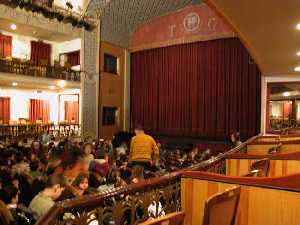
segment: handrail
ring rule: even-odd
[[[264,154],[262,155],[255,154],[241,153],[234,153],[230,155],[226,156],[226,159],[260,159],[267,158],[271,160],[300,160],[300,150],[299,152],[285,153]]]
[[[161,177],[157,177],[146,180],[141,182],[137,184],[132,184],[125,187],[119,188],[114,189],[103,194],[93,194],[72,199],[61,202],[56,203],[44,216],[37,221],[36,225],[50,225],[55,224],[55,221],[60,217],[66,212],[67,212],[84,208],[88,209],[96,207],[102,204],[104,201],[113,197],[124,195],[134,194],[138,192],[147,190],[152,191],[156,188],[160,188],[166,185],[170,185],[176,182],[180,182],[180,179],[183,174],[188,171],[219,171],[224,172],[222,167],[225,166],[224,160],[227,155],[233,153],[238,152],[248,144],[257,138],[262,135],[260,134],[249,139],[245,142],[233,149],[223,154],[219,154],[218,156],[195,165],[172,173]]]
[[[188,178],[205,180],[212,181],[237,184],[250,186],[263,187],[282,190],[293,191],[300,192],[300,173],[288,175],[287,176],[271,177],[249,177],[229,176],[225,175],[194,171],[188,171],[183,174],[183,178]]]
[[[255,141],[251,143],[247,144],[250,145],[276,145],[280,144],[284,145],[295,144],[300,144],[300,136],[299,139],[291,140],[283,140],[267,141]]]
[[[16,61],[12,60],[0,59],[0,72],[11,73],[22,75],[24,75],[44,78],[61,79],[70,81],[79,82],[80,80],[81,71],[77,71],[70,69],[62,67],[51,66],[45,65],[39,65],[39,66],[31,64],[30,62],[26,62]]]

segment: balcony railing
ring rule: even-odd
[[[57,66],[34,65],[29,62],[24,62],[17,60],[12,60],[0,59],[0,72],[17,74],[44,78],[60,79],[63,80],[79,82],[80,80],[80,71],[75,71],[71,69],[63,67]]]
[[[234,149],[215,158],[200,163],[188,168],[177,171],[165,176],[152,178],[136,184],[130,185],[126,187],[114,189],[103,194],[94,194],[76,198],[57,203],[35,224],[38,225],[60,225],[79,224],[83,225],[124,224],[129,224],[133,225],[146,220],[149,218],[148,211],[148,207],[154,200],[157,207],[161,204],[165,213],[175,212],[181,210],[181,177],[184,172],[189,171],[204,171],[225,174],[226,165],[225,158],[226,155],[239,152],[248,144],[258,137],[256,136]]]
[[[72,136],[79,136],[80,134],[80,125],[75,123],[64,123],[56,124],[58,125],[51,123],[47,124],[30,124],[8,125],[0,125],[0,140],[2,139],[13,137],[31,138],[35,136],[41,135],[47,132],[54,135],[55,137]]]

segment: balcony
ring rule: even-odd
[[[66,80],[67,81],[80,82],[80,75],[81,71],[76,71],[69,68],[58,66],[38,65],[34,65],[32,64],[28,61],[22,61],[18,59],[6,60],[8,59],[0,59],[0,72],[7,73],[9,73],[21,75],[25,75],[35,77],[47,78],[56,79]]]

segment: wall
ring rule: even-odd
[[[59,55],[63,53],[71,52],[76,51],[81,49],[81,39],[79,38],[77,39],[76,39],[69,41],[58,43],[55,46],[55,53],[58,60],[59,60]],[[76,70],[80,70],[80,65],[76,65],[78,66],[73,66],[72,69]]]
[[[261,133],[266,133],[266,125],[267,105],[267,85],[268,83],[285,82],[300,82],[300,77],[297,75],[286,75],[278,76],[266,75],[262,75],[261,80]]]
[[[35,99],[48,100],[50,107],[50,122],[58,123],[60,117],[60,122],[64,120],[64,107],[59,108],[59,94],[67,94],[69,93],[78,94],[78,91],[74,90],[74,91],[65,92],[45,91],[43,89],[42,93],[38,93],[36,90],[30,89],[20,89],[4,87],[0,87],[0,97],[10,97],[11,101],[10,105],[11,117],[11,121],[18,121],[19,118],[29,118],[30,99]],[[60,112],[60,116],[59,115]]]
[[[134,51],[138,51],[146,49],[168,46],[178,44],[216,39],[230,37],[234,37],[235,35],[228,24],[213,10],[204,3],[200,4],[189,6],[170,14],[155,19],[147,23],[135,31],[132,36],[130,49]]]
[[[33,41],[38,41],[38,39],[33,37],[25,36],[3,31],[2,33],[6,35],[12,36],[12,57],[16,58],[25,59],[29,60],[30,58],[31,46],[30,42]],[[58,55],[56,51],[57,47],[56,48],[57,43],[45,40],[42,40],[46,43],[52,44],[50,45],[52,46],[51,53],[51,64],[53,64],[54,60],[56,60],[58,59]]]
[[[17,58],[30,60],[31,45],[30,42],[34,40],[35,41],[39,40],[38,39],[33,37],[25,36],[3,31],[2,33],[6,35],[12,36],[12,57]],[[44,40],[42,40],[46,43],[52,44],[51,45],[51,62],[52,66],[54,64],[54,60],[59,60],[59,54],[79,50],[81,47],[81,39],[78,38],[70,41],[63,42],[59,42],[61,43]]]
[[[60,93],[59,106],[59,121],[64,121],[65,117],[65,102],[68,101],[72,101],[76,102],[80,100],[78,98],[79,96],[75,94],[76,95],[72,94],[68,94]],[[80,118],[78,118],[79,120],[80,122]],[[78,110],[80,111],[79,108]],[[80,109],[80,106],[79,107]]]
[[[99,123],[99,137],[110,138],[118,131],[124,129],[124,84],[125,62],[125,50],[116,46],[103,42],[101,42],[100,51],[100,86]],[[115,126],[102,126],[103,108],[104,106],[109,107],[115,107],[119,108],[119,113],[117,123]],[[115,75],[104,72],[104,52],[118,57],[119,73],[118,75]]]
[[[283,102],[273,101],[270,108],[271,108],[271,115],[273,115],[275,117],[281,117],[283,116],[282,103]]]
[[[79,38],[77,39],[76,39],[69,41],[59,43],[58,42],[56,46],[57,48],[57,53],[58,55],[62,53],[64,53],[76,51],[81,49],[81,39]]]
[[[54,4],[61,7],[66,8],[66,2],[70,2],[73,6],[73,10],[77,12],[82,12],[83,4],[84,4],[84,0],[54,0]]]

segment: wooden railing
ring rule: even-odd
[[[181,198],[180,194],[181,186],[180,180],[183,173],[187,171],[205,171],[225,174],[225,156],[239,151],[243,148],[250,142],[257,138],[257,135],[236,148],[231,150],[226,153],[188,168],[161,177],[157,177],[144,181],[140,183],[121,188],[117,188],[102,194],[93,194],[56,203],[35,225],[53,225],[57,224],[62,225],[72,224],[89,225],[93,224],[92,221],[99,225],[108,224],[137,224],[148,219],[148,207],[154,200],[157,206],[161,203],[165,212],[168,213],[181,210]]]
[[[39,65],[41,66],[34,65],[29,62],[25,62],[13,60],[0,59],[0,72],[10,73],[24,75],[38,77],[49,78],[65,80],[79,82],[80,80],[80,76],[81,72],[66,68],[62,67],[48,66]]]
[[[22,138],[28,137],[32,138],[32,137],[43,134],[47,132],[59,137],[64,136],[79,136],[80,134],[80,125],[78,124],[71,124],[73,123],[67,124],[68,123],[60,124],[56,125],[56,124],[51,123],[49,124],[32,124],[20,125],[22,124],[16,125],[0,125],[0,139],[3,139],[7,137],[24,137]]]

